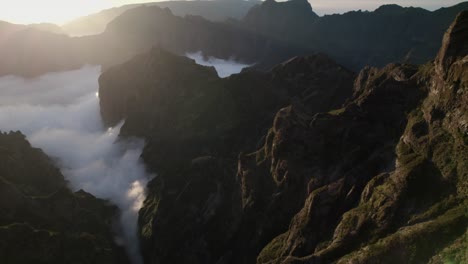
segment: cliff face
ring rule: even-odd
[[[405,91],[399,95],[387,90],[385,98],[396,95],[390,101],[391,116],[401,120],[403,130],[395,134],[388,154],[395,154],[397,159],[386,168],[369,167],[362,162],[352,168],[361,168],[353,174],[340,173],[335,181],[327,174],[327,180],[333,182],[310,190],[304,207],[292,220],[288,231],[274,239],[262,252],[257,259],[257,263],[326,263],[336,261],[340,263],[419,263],[423,262],[440,263],[450,262],[459,263],[466,262],[466,234],[468,219],[467,210],[467,150],[467,85],[468,75],[466,42],[460,40],[468,37],[467,22],[468,12],[462,12],[445,35],[443,44],[435,63],[422,66],[418,71],[405,76],[398,72],[391,77],[395,83],[389,87],[400,87]],[[365,112],[365,101],[360,101],[363,95],[368,97],[387,86],[381,75],[365,69],[356,81],[356,89],[361,95],[354,100]],[[426,94],[420,103],[410,105],[400,114],[411,113],[406,116],[396,117],[394,109],[396,102],[404,102],[410,98],[411,90]],[[345,118],[353,102],[334,118]],[[329,139],[329,134],[322,138],[312,135],[310,139],[321,142]],[[315,124],[309,131],[314,131],[320,119],[311,121]],[[370,144],[360,144],[357,154]],[[359,132],[347,124],[350,130],[347,135]],[[368,152],[364,155],[375,159],[375,152]],[[359,141],[347,139],[345,145]],[[385,122],[389,119],[381,115],[379,119]],[[379,135],[379,143],[383,144],[383,137]],[[347,164],[352,158],[344,156]],[[369,135],[367,128],[363,134]],[[378,110],[371,113],[383,113]],[[373,151],[379,148],[371,147]],[[315,176],[312,183],[317,181]],[[383,69],[388,73],[390,69]]]
[[[100,91],[102,115],[107,122],[115,122],[121,118],[126,119],[121,135],[136,135],[145,137],[148,141],[143,153],[144,160],[159,175],[150,185],[149,197],[140,216],[141,233],[146,260],[150,262],[177,263],[198,263],[215,262],[220,259],[244,262],[253,262],[260,245],[253,241],[251,252],[232,252],[246,247],[245,238],[260,241],[274,237],[278,232],[275,227],[266,227],[265,234],[253,235],[252,221],[256,221],[257,212],[251,211],[244,216],[241,195],[241,187],[236,176],[237,159],[240,152],[251,152],[268,129],[277,110],[293,102],[304,107],[309,112],[323,111],[339,107],[352,92],[352,82],[355,75],[322,55],[291,59],[268,73],[247,72],[219,80],[214,69],[197,65],[189,59],[177,56],[160,49],[154,49],[149,53],[138,57],[125,64],[110,69],[100,77]]]
[[[0,258],[5,264],[35,263],[128,263],[124,250],[114,243],[114,238],[111,232],[112,221],[118,210],[106,202],[98,199],[83,191],[74,193],[67,189],[65,180],[58,169],[53,166],[51,161],[41,150],[32,148],[21,133],[17,132],[6,133],[0,133]]]
[[[159,174],[150,184],[148,197],[140,214],[140,233],[146,263],[357,263],[421,263],[466,262],[467,198],[468,117],[467,72],[467,12],[462,12],[445,35],[442,47],[435,61],[421,66],[405,64],[391,64],[381,69],[366,67],[356,76],[322,55],[295,58],[278,66],[266,73],[246,72],[223,79],[217,78],[213,69],[197,65],[192,61],[157,49],[105,72],[99,80],[103,118],[111,124],[125,118],[122,136],[144,136],[148,141],[142,156],[150,168]]]

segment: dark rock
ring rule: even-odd
[[[340,106],[352,92],[353,73],[338,65],[323,55],[317,55],[293,59],[278,66],[268,73],[249,71],[223,79],[217,77],[214,69],[197,65],[192,60],[155,48],[149,53],[137,57],[122,65],[111,68],[100,77],[101,110],[105,121],[114,124],[121,118],[126,120],[121,132],[121,136],[142,136],[148,140],[142,158],[159,175],[150,185],[149,196],[140,215],[140,225],[145,257],[148,262],[197,263],[224,261],[243,263],[251,263],[260,249],[270,239],[280,232],[274,223],[281,220],[285,229],[291,213],[282,199],[284,213],[275,212],[274,206],[265,213],[263,197],[274,194],[278,188],[267,173],[264,179],[253,174],[251,179],[247,174],[255,172],[241,171],[245,166],[243,159],[253,164],[252,157],[242,157],[236,162],[240,152],[250,153],[256,149],[256,145],[267,131],[277,110],[292,103],[304,111],[299,116],[310,116],[317,111],[324,111]],[[181,240],[187,241],[181,246]]]
[[[66,183],[61,173],[41,150],[32,148],[20,131],[9,133],[0,133],[0,259],[4,264],[32,263],[129,263],[123,248],[115,244],[112,229],[112,222],[117,213],[117,208],[102,200],[98,199],[83,191],[73,193],[66,187]]]
[[[465,34],[468,28],[460,25],[464,14],[460,14],[447,33],[440,54],[445,54],[448,47],[462,46],[449,64],[441,64],[439,58],[434,65],[421,67],[417,73],[405,66],[399,69],[393,65],[388,66],[380,72],[369,68],[364,70],[356,81],[355,98],[347,107],[357,103],[362,112],[358,116],[353,112],[353,121],[363,117],[369,121],[375,119],[369,113],[380,113],[383,122],[390,121],[407,120],[404,131],[394,134],[395,140],[388,152],[394,149],[396,156],[395,168],[378,168],[369,174],[369,165],[361,162],[356,167],[367,168],[354,175],[346,175],[338,181],[321,188],[315,181],[309,187],[310,194],[303,209],[293,218],[287,232],[277,237],[264,248],[258,259],[258,263],[395,263],[402,262],[409,263],[436,262],[444,257],[446,261],[464,260],[462,239],[466,234],[468,220],[466,214],[468,193],[466,183],[468,175],[467,161],[468,151],[465,126],[467,116],[466,101],[467,86],[466,81],[467,65],[464,58],[467,54],[464,44],[451,37],[454,28],[463,29],[456,34]],[[423,101],[408,104],[398,98],[404,98],[410,90],[425,94]],[[399,118],[392,118],[396,103],[408,106]],[[347,140],[335,146],[325,143],[335,153],[355,140]],[[359,144],[360,151],[369,146],[368,142]],[[333,174],[328,173],[325,179],[333,181]],[[384,106],[390,114],[376,107]],[[324,139],[332,136],[330,128]],[[368,135],[372,130],[367,129],[362,135]],[[434,74],[434,67],[440,67],[438,73]],[[396,97],[398,89],[405,92]],[[310,160],[312,164],[327,164]],[[374,120],[371,129],[380,121]],[[369,152],[361,157],[372,157]],[[372,146],[373,152],[380,148]],[[378,136],[383,143],[384,136]],[[345,125],[353,131],[353,126]],[[369,106],[372,111],[366,111]]]

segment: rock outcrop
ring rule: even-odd
[[[114,243],[114,236],[112,232],[112,221],[117,213],[117,208],[83,191],[73,193],[66,187],[66,183],[61,173],[41,150],[32,148],[20,132],[0,133],[0,256],[1,262],[7,264],[30,263],[110,263],[128,263],[124,249]]]
[[[140,216],[141,233],[146,260],[150,262],[177,263],[213,263],[222,259],[247,263],[254,261],[260,247],[279,232],[275,226],[266,228],[265,234],[254,235],[253,223],[260,214],[251,207],[243,217],[245,208],[242,204],[240,179],[236,177],[237,159],[240,152],[248,153],[254,150],[271,123],[277,110],[292,103],[303,106],[304,110],[312,113],[340,107],[352,93],[353,73],[320,54],[307,57],[295,58],[276,67],[269,73],[246,72],[223,79],[218,78],[214,69],[198,65],[192,60],[155,48],[149,53],[141,55],[122,65],[111,68],[100,77],[101,111],[105,121],[113,124],[122,118],[126,120],[121,132],[122,136],[141,136],[147,138],[147,144],[143,152],[143,159],[159,175],[150,185],[150,193]],[[243,254],[237,250],[245,249],[248,245],[245,240],[252,239],[252,248]],[[272,210],[269,217],[283,219],[283,224],[287,226],[287,218],[274,214]]]
[[[463,12],[457,18],[446,34],[439,54],[434,64],[423,65],[418,71],[402,78],[402,71],[384,70],[389,73],[393,72],[394,87],[405,87],[405,92],[389,101],[393,105],[409,99],[411,89],[425,94],[423,101],[399,113],[409,113],[406,117],[400,118],[406,125],[400,136],[393,139],[390,151],[396,155],[394,166],[386,169],[365,166],[361,161],[355,168],[366,168],[353,175],[345,175],[337,181],[311,190],[304,207],[292,220],[288,231],[274,239],[259,255],[257,263],[423,263],[462,263],[466,261],[466,233],[468,225],[468,195],[466,183],[468,175],[467,116],[468,92],[467,43],[461,40],[468,36],[467,12]],[[386,86],[380,73],[372,74],[372,70],[364,70],[356,83],[356,91],[362,91],[361,83],[365,83],[364,94],[369,96]],[[373,113],[380,113],[382,121],[390,120],[383,114],[384,108]],[[345,116],[350,104],[338,116]],[[356,179],[364,181],[365,185],[354,183]],[[333,179],[333,174],[327,174],[327,180]],[[359,144],[361,149],[369,144]],[[392,105],[390,113],[395,117]],[[354,141],[346,139],[346,145]],[[373,76],[370,80],[362,75]],[[371,173],[370,167],[378,169]],[[396,94],[389,92],[385,97]],[[370,152],[366,156],[376,156]],[[368,135],[368,129],[363,135]]]

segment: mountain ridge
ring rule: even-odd
[[[279,3],[270,1],[253,9],[244,21],[211,22],[198,16],[177,17],[173,13],[155,6],[139,7],[127,11],[112,21],[106,31],[99,35],[80,37],[59,37],[50,33],[32,33],[33,41],[18,43],[21,39],[10,36],[0,48],[0,55],[5,58],[0,64],[0,75],[13,74],[28,76],[36,76],[42,73],[76,68],[85,64],[99,64],[105,68],[122,63],[136,55],[145,52],[158,45],[178,54],[201,51],[205,57],[211,56],[223,59],[234,58],[244,63],[255,64],[254,68],[261,70],[268,70],[275,65],[291,57],[322,52],[347,67],[356,71],[367,65],[381,67],[392,62],[424,63],[433,58],[437,52],[443,33],[458,12],[468,7],[468,3],[463,3],[456,6],[422,14],[410,12],[394,15],[379,15],[375,12],[350,12],[343,15],[335,15],[316,17],[306,1]],[[306,15],[297,17],[295,13],[302,14],[306,9],[293,7],[308,5]],[[31,63],[35,57],[39,58],[44,64]],[[273,6],[275,11],[271,14],[269,6]],[[23,56],[25,60],[14,60]],[[217,40],[215,45],[213,39]]]
[[[468,218],[466,214],[467,188],[467,89],[466,60],[467,12],[461,12],[447,32],[436,60],[420,66],[408,64],[390,64],[382,68],[365,67],[358,76],[320,55],[307,58],[296,57],[266,73],[248,71],[219,81],[215,77],[195,90],[200,97],[190,96],[191,88],[178,85],[178,79],[162,73],[171,69],[156,65],[158,55],[203,70],[191,62],[158,49],[104,73],[100,81],[104,103],[120,102],[112,107],[102,107],[104,112],[126,105],[126,119],[121,136],[144,136],[147,141],[142,157],[147,165],[159,175],[149,186],[148,196],[140,213],[140,234],[146,263],[374,263],[378,261],[385,263],[405,262],[411,263],[467,260],[463,253]],[[138,84],[133,96],[111,91],[125,87],[127,82]],[[314,108],[316,104],[339,95],[343,96],[337,102]],[[262,103],[248,100],[257,92],[262,94]],[[159,105],[160,109],[149,110],[143,105]],[[334,93],[324,93],[324,87],[334,87]],[[309,101],[310,96],[320,91],[323,95]],[[196,80],[179,80],[185,83],[200,83]],[[128,99],[111,99],[120,94]],[[311,85],[319,78],[318,86]]]

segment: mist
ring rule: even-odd
[[[142,264],[137,234],[137,226],[138,212],[142,205],[145,198],[145,188],[152,175],[148,174],[140,158],[144,142],[138,139],[118,140],[118,135],[122,124],[112,128],[104,127],[99,113],[98,78],[101,72],[100,67],[87,66],[79,70],[57,73],[50,73],[34,79],[24,79],[19,77],[9,76],[0,78],[0,131],[19,130],[25,134],[32,145],[41,149],[55,161],[69,183],[70,188],[75,191],[82,189],[100,198],[109,200],[120,208],[120,229],[117,233],[116,241],[127,249],[128,254],[134,264]]]
[[[234,60],[225,60],[212,57],[205,58],[201,51],[194,53],[186,53],[186,56],[191,59],[195,60],[197,64],[207,66],[211,66],[215,67],[219,77],[224,78],[234,74],[240,73],[243,69],[253,65],[245,64],[241,63]]]

